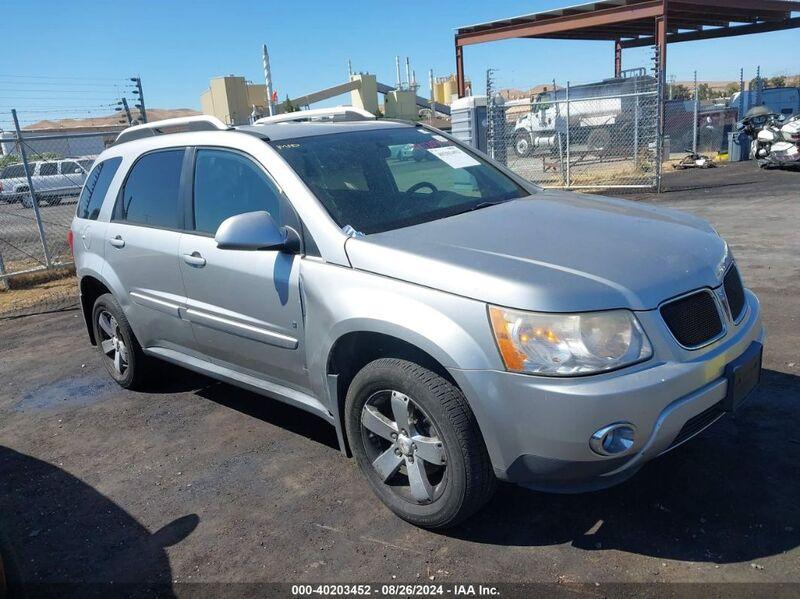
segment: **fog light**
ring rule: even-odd
[[[632,424],[623,422],[609,425],[595,432],[590,439],[589,443],[592,450],[599,455],[608,456],[618,455],[627,451],[633,446],[635,435],[635,428]]]

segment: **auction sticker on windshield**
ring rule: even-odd
[[[446,147],[429,148],[426,150],[453,168],[464,168],[481,165],[480,163],[468,154],[456,146],[444,146]]]

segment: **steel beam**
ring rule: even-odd
[[[745,25],[707,30],[672,34],[667,36],[667,43],[673,43],[747,35],[796,28],[800,28],[800,17],[775,22],[768,22],[749,25]],[[623,49],[654,45],[654,37],[647,37],[633,40],[622,40]]]
[[[622,71],[622,49],[621,40],[618,38],[615,42],[615,66],[614,68],[615,78],[621,77]]]
[[[488,26],[485,30],[457,32],[456,37],[456,45],[461,46],[522,37],[534,37],[542,35],[574,31],[594,27],[599,27],[661,16],[664,10],[664,0],[651,0],[637,4],[594,11],[595,12],[543,19],[539,21],[501,26]]]
[[[741,9],[747,12],[759,12],[763,11],[772,12],[782,12],[786,13],[800,11],[800,2],[787,0],[759,0],[755,2],[752,0],[678,0],[682,4],[693,4],[704,7],[718,7],[724,9]]]
[[[460,99],[466,95],[466,91],[463,60],[463,47],[458,44],[456,39],[455,53],[456,61],[457,94]]]

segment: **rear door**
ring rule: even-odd
[[[187,295],[187,317],[192,322],[198,350],[223,365],[302,390],[309,388],[304,357],[302,310],[299,283],[300,256],[273,250],[248,251],[219,249],[213,237],[220,223],[230,216],[260,210],[267,210],[278,223],[300,230],[297,218],[283,195],[263,167],[247,155],[228,149],[200,148],[196,150],[192,192],[187,199],[191,216],[180,244],[181,267]]]
[[[116,279],[125,290],[126,296],[120,300],[136,336],[143,347],[158,346],[181,351],[193,345],[191,324],[181,319],[180,310],[185,306],[185,295],[178,259],[178,252],[184,217],[180,191],[183,166],[187,152],[185,148],[175,148],[150,152],[140,157],[131,168],[117,198],[112,217],[105,234],[106,278],[112,281]]]
[[[33,183],[34,189],[37,193],[48,192],[57,188],[59,184],[58,166],[58,162],[43,162],[39,164],[37,176],[33,178]]]

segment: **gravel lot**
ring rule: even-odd
[[[650,464],[628,483],[603,492],[570,496],[545,495],[503,485],[490,505],[462,527],[443,533],[429,533],[402,522],[381,506],[353,464],[338,453],[333,429],[309,415],[264,398],[175,369],[165,369],[163,383],[146,394],[121,391],[106,375],[75,311],[0,322],[0,543],[8,577],[30,581],[426,581],[641,582],[800,582],[800,246],[800,173],[760,172],[750,163],[666,176],[671,192],[641,199],[703,215],[730,241],[746,282],[761,298],[768,335],[762,385],[735,419],[728,417],[691,442]]]

